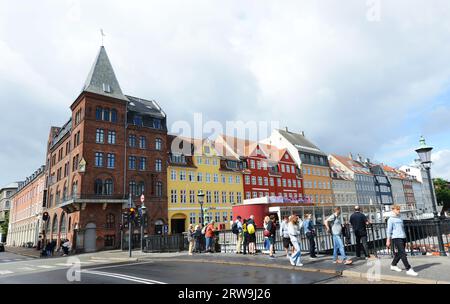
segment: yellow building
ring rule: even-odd
[[[239,159],[231,157],[224,157],[212,142],[205,140],[192,140],[169,135],[169,162],[167,174],[169,233],[178,233],[187,231],[189,224],[199,224],[201,220],[201,208],[198,196],[200,190],[204,193],[203,206],[205,221],[212,219],[216,221],[216,227],[223,229],[230,229],[230,222],[233,218],[232,211],[232,205],[242,203],[243,195],[242,163]]]

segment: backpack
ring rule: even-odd
[[[231,229],[233,234],[237,235],[238,233],[239,235],[239,231],[238,227],[237,222],[234,222],[232,225]]]
[[[247,226],[247,230],[249,234],[254,234],[255,232],[255,228],[253,224],[248,224]]]

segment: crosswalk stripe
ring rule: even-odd
[[[39,265],[35,267],[45,268],[44,269],[54,268],[57,266],[47,265]]]
[[[5,271],[0,271],[0,275],[10,274],[14,272],[7,270],[3,270]]]

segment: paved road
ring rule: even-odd
[[[81,268],[80,282],[71,282],[67,280],[67,268],[23,274],[10,274],[6,276],[0,276],[0,284],[9,283],[18,283],[25,284],[32,283],[55,284],[67,284],[76,283],[80,284],[103,283],[115,283],[154,284],[174,283],[183,284],[189,283],[194,284],[245,284],[249,283],[256,284],[305,284],[316,283],[329,280],[334,275],[319,273],[294,271],[256,267],[249,267],[203,263],[188,263],[161,261],[148,261],[150,262],[127,263],[97,266],[86,266]],[[68,277],[75,278],[75,269],[70,269]]]
[[[32,260],[33,258],[15,254],[14,253],[6,252],[0,252],[0,263],[9,263],[13,262],[22,261]]]

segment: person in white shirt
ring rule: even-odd
[[[290,219],[289,217],[288,232],[290,237],[290,241],[291,241],[296,251],[295,252],[291,257],[290,260],[291,265],[296,266],[304,266],[301,262],[301,251],[298,238],[300,236],[300,232],[298,222],[298,216],[294,215],[291,215]]]
[[[289,218],[288,216],[285,216],[283,220],[280,225],[280,235],[282,238],[283,246],[286,252],[286,255],[288,259],[290,256],[289,251],[289,247],[293,248],[292,249],[292,253],[294,252],[294,248],[292,242],[291,242],[288,230]]]

